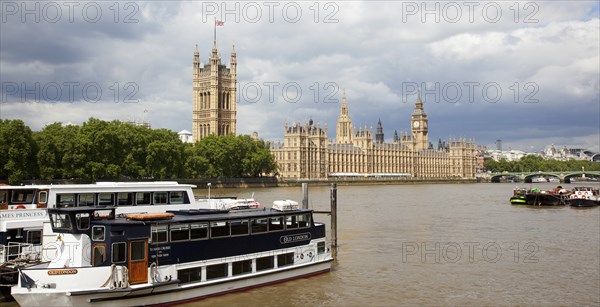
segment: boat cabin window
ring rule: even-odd
[[[136,241],[131,241],[130,244],[130,261],[138,261],[145,260],[146,258],[146,241],[144,240],[138,240]]]
[[[230,234],[230,229],[229,222],[225,221],[220,221],[218,222],[211,222],[210,227],[211,238],[229,236]]]
[[[224,263],[220,264],[210,265],[206,267],[206,280],[211,280],[219,278],[227,277],[228,275],[228,265],[227,263]]]
[[[92,266],[100,266],[106,259],[106,245],[104,244],[94,244],[92,251]]]
[[[204,239],[208,238],[208,223],[193,223],[191,224],[190,225],[190,238],[191,240]]]
[[[104,241],[105,239],[105,227],[103,226],[93,226],[92,229],[92,240],[95,241]]]
[[[269,220],[269,231],[278,231],[283,230],[284,226],[284,220],[283,216],[279,216],[281,217],[270,217]]]
[[[56,199],[57,208],[58,207],[70,207],[74,206],[75,202],[75,195],[73,194],[57,194]]]
[[[173,191],[175,192],[170,192],[170,203],[173,204],[183,204],[184,202],[184,192],[182,191]]]
[[[134,202],[133,193],[126,193],[122,192],[124,193],[118,193],[117,196],[117,205],[120,206],[130,206],[134,205]]]
[[[244,260],[240,261],[234,262],[232,264],[232,274],[233,276],[250,273],[252,272],[252,260]]]
[[[301,214],[297,215],[297,219],[299,226],[299,228],[307,228],[311,226],[311,215],[308,213],[304,214]]]
[[[40,191],[38,194],[38,203],[41,204],[45,204],[47,203],[47,199],[48,193],[47,191]]]
[[[163,204],[167,204],[168,202],[168,192],[154,192],[154,203],[152,203],[156,205]]]
[[[178,270],[177,273],[177,277],[182,284],[191,282],[200,281],[201,277],[202,267],[195,267],[197,268],[193,268]]]
[[[170,226],[170,232],[171,240],[172,242],[183,241],[189,240],[190,238],[189,224],[182,224],[176,225],[176,224]]]
[[[94,206],[95,202],[94,201],[94,194],[90,193],[86,193],[84,194],[79,194],[78,197],[78,206]]]
[[[98,205],[101,206],[110,206],[115,204],[114,199],[115,201],[115,195],[112,193],[99,193],[98,196]]]
[[[112,243],[112,251],[111,255],[112,263],[122,263],[126,261],[126,243],[124,242],[120,242],[116,243]]]
[[[324,253],[325,251],[325,242],[318,242],[317,245],[317,253],[320,254]]]
[[[248,235],[249,231],[249,224],[248,220],[236,220],[230,222],[231,230],[231,234],[232,236],[241,235]]]
[[[298,226],[297,216],[295,215],[291,216],[286,216],[286,229],[294,229],[298,228],[299,224]]]
[[[155,244],[168,242],[168,226],[166,225],[153,225],[151,229],[151,243]]]
[[[72,227],[69,214],[61,213],[53,213],[49,215],[51,216],[50,217],[52,224],[53,229],[66,230],[70,230],[73,228]]]
[[[151,203],[151,193],[149,192],[139,192],[137,193],[136,194],[136,205],[150,205]]]
[[[29,230],[27,233],[27,239],[26,237],[27,243],[34,244],[40,244],[41,242],[41,230]]]
[[[253,234],[268,232],[268,218],[255,218],[257,219],[252,219],[251,228]]]
[[[266,256],[268,257],[264,257],[258,258],[256,260],[256,271],[260,271],[274,268],[274,257],[272,256]]]
[[[292,252],[293,253],[289,253],[277,255],[277,259],[278,267],[281,267],[291,265],[294,263],[294,253]]]
[[[8,192],[6,191],[0,191],[0,204],[7,204],[8,196]]]
[[[29,204],[33,202],[34,196],[35,195],[34,190],[13,190],[11,203],[16,204]]]
[[[77,228],[80,230],[84,230],[89,229],[90,225],[90,214],[88,213],[77,213],[75,216],[75,217],[77,224]]]

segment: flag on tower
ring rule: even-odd
[[[215,26],[224,26],[224,22],[223,21],[215,20]]]

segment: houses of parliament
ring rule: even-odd
[[[410,121],[410,133],[395,133],[392,142],[385,142],[381,120],[373,137],[373,128],[353,126],[345,94],[344,93],[336,126],[335,140],[328,139],[328,129],[314,123],[312,119],[304,124],[298,122],[284,125],[284,142],[268,142],[271,151],[279,167],[278,175],[282,178],[299,179],[322,179],[339,176],[354,176],[409,177],[439,179],[452,178],[470,179],[475,178],[476,162],[476,146],[473,140],[459,139],[451,139],[447,143],[439,141],[437,148],[433,148],[428,139],[428,120],[420,95],[416,100]],[[236,134],[237,68],[236,50],[232,49],[229,68],[221,63],[221,58],[217,50],[215,39],[208,63],[204,65],[200,64],[198,48],[194,52],[193,64],[192,117],[192,140],[197,141],[210,134],[221,135]]]
[[[469,141],[464,139],[450,140],[447,144],[440,141],[435,150],[428,141],[428,119],[423,107],[422,99],[418,96],[411,118],[411,132],[399,135],[396,131],[392,142],[386,144],[381,121],[379,121],[374,139],[372,128],[353,127],[345,94],[343,96],[336,128],[336,140],[327,140],[327,130],[311,120],[303,125],[298,122],[291,125],[284,124],[284,142],[271,143],[271,149],[279,166],[279,173],[282,178],[314,179],[349,176],[404,177],[431,178],[432,179],[449,178],[475,179],[476,161],[476,146],[473,140]]]

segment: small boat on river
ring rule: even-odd
[[[510,199],[510,203],[514,205],[523,205],[527,204],[526,198],[526,194],[528,190],[525,188],[520,188],[516,187],[513,191],[513,195]]]
[[[590,187],[574,187],[573,191],[568,200],[568,204],[573,207],[592,207],[600,205],[600,199],[598,189],[594,189]]]

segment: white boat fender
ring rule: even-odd
[[[152,262],[151,266],[150,264],[150,269],[152,280],[155,283],[161,282],[159,274],[157,267],[157,263],[156,262]]]

